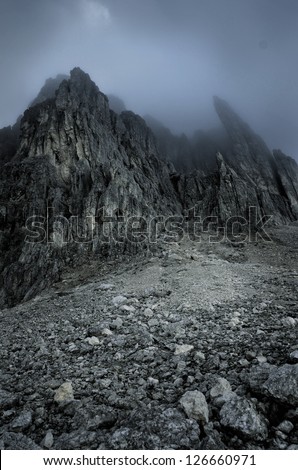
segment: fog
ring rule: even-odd
[[[190,133],[199,128],[204,129],[218,125],[219,121],[213,108],[212,96],[217,95],[227,100],[234,108],[266,141],[271,148],[280,148],[287,154],[298,157],[298,0],[0,0],[0,53],[1,75],[0,104],[0,127],[13,123],[36,95],[46,79],[59,73],[67,73],[75,66],[79,66],[88,73],[104,93],[117,95],[126,102],[126,107],[142,115],[149,114],[160,120],[175,132]]]

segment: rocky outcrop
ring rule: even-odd
[[[248,223],[251,222],[250,217],[250,207],[255,207],[257,217],[261,217],[264,213],[270,215],[277,212],[275,206],[271,212],[267,210],[261,205],[254,187],[247,181],[239,176],[233,168],[227,163],[222,155],[219,152],[216,157],[217,167],[215,171],[208,175],[206,175],[201,171],[179,177],[177,185],[180,194],[185,207],[192,208],[196,216],[200,216],[202,220],[210,217],[215,218],[217,227],[225,225],[229,219],[239,217],[244,227],[248,228]],[[277,211],[278,218],[280,219],[280,215]]]
[[[20,118],[14,126],[10,126],[0,129],[0,169],[4,165],[11,160],[16,153],[19,144]]]
[[[179,203],[170,180],[168,167],[158,156],[154,137],[142,119],[132,113],[124,112],[119,116],[109,110],[107,97],[100,92],[89,76],[77,68],[72,71],[69,79],[61,82],[55,96],[33,106],[26,111],[22,120],[20,143],[13,163],[4,166],[0,191],[1,225],[1,251],[3,255],[1,261],[1,304],[6,303],[10,304],[33,295],[58,277],[61,268],[65,263],[82,261],[91,253],[121,253],[128,249],[127,237],[113,236],[101,243],[102,214],[101,207],[113,219],[140,215],[147,217],[162,214],[175,214]],[[25,225],[33,215],[39,224],[42,219],[41,237],[30,225],[36,238],[26,237]],[[117,226],[116,232],[125,228]]]
[[[272,154],[262,139],[253,132],[230,107],[225,101],[215,97],[214,103],[219,116],[227,132],[227,139],[218,140],[218,147],[223,148],[223,153],[215,152],[213,160],[206,149],[206,158],[209,163],[209,171],[201,165],[195,172],[189,172],[183,175],[175,175],[173,179],[185,207],[190,208],[195,208],[196,213],[203,218],[210,217],[217,217],[219,223],[224,224],[232,217],[238,217],[245,228],[246,222],[252,224],[250,216],[250,208],[253,207],[256,218],[255,223],[264,216],[272,223],[278,224],[287,223],[298,219],[298,165],[294,160],[277,151]]]
[[[55,78],[51,78],[47,79],[44,85],[37,96],[31,103],[30,107],[34,106],[47,100],[55,97],[55,94],[63,80],[68,80],[70,76],[62,74],[58,74]]]
[[[258,220],[267,215],[273,224],[287,223],[297,219],[298,183],[298,166],[294,160],[284,155],[279,151],[275,151],[274,156],[263,140],[244,122],[224,100],[214,97],[214,104],[219,117],[223,124],[223,128],[207,132],[197,131],[192,139],[183,136],[175,136],[159,122],[147,116],[146,121],[152,128],[156,136],[160,153],[173,162],[177,172],[172,177],[172,181],[180,197],[185,208],[195,208],[196,213],[203,218],[210,217],[217,217],[222,225],[231,217],[240,217],[248,221],[250,207],[254,208]]]
[[[226,136],[220,131],[196,134],[192,140],[183,135],[178,137],[151,118],[146,118],[153,128],[155,136],[143,118],[127,110],[118,114],[110,109],[108,99],[82,70],[75,68],[70,75],[48,80],[36,99],[15,126],[0,131],[0,165],[2,169],[0,179],[0,305],[10,305],[31,297],[60,277],[61,270],[66,265],[78,265],[95,255],[116,256],[148,248],[148,239],[139,234],[140,228],[148,233],[150,222],[156,216],[195,214],[204,218],[213,217],[224,226],[230,217],[240,217],[248,222],[251,206],[256,207],[256,217],[271,216],[274,223],[286,223],[298,219],[298,166],[293,160],[279,152],[272,155],[263,140],[252,131],[223,100],[215,98],[215,106],[226,131]],[[134,216],[140,217],[134,227],[134,219],[127,220]],[[247,229],[247,223],[242,223],[242,229]],[[161,229],[156,223],[154,230]]]
[[[216,110],[226,130],[230,140],[230,149],[226,152],[225,157],[227,164],[235,171],[237,175],[249,189],[249,193],[253,195],[252,204],[249,196],[246,201],[251,205],[256,205],[261,215],[267,214],[272,216],[276,223],[284,223],[297,218],[293,212],[287,196],[281,183],[281,178],[274,157],[263,140],[251,130],[249,126],[239,117],[225,101],[215,96],[214,102]]]
[[[273,153],[275,160],[277,170],[281,188],[282,188],[284,195],[287,199],[293,215],[298,220],[298,167],[297,163],[293,158],[289,157],[284,154],[279,150],[275,150]]]

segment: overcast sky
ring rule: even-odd
[[[183,131],[189,133],[196,129],[216,126],[218,121],[213,109],[212,96],[217,95],[227,100],[267,142],[271,148],[281,148],[290,155],[298,157],[298,0],[0,0],[0,66],[1,76],[0,99],[0,127],[13,123],[39,91],[46,78],[61,73],[67,73],[75,66],[79,66],[89,74],[103,92],[116,94],[124,100],[128,108],[140,114],[151,114],[162,121],[175,132]]]

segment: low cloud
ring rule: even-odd
[[[83,17],[89,26],[95,27],[103,24],[108,25],[111,21],[111,16],[108,8],[98,1],[96,0],[79,0],[80,4],[80,8],[82,12]]]
[[[218,126],[219,122],[212,104],[212,96],[217,95],[227,100],[235,109],[268,144],[272,148],[281,148],[285,153],[298,157],[298,80],[297,52],[298,36],[298,0],[272,1],[268,0],[41,0],[0,0],[0,57],[1,77],[0,100],[0,127],[13,123],[37,94],[46,79],[59,73],[67,73],[77,65],[87,72],[104,93],[118,95],[130,109],[142,115],[151,114],[177,133],[182,132],[192,133],[196,129]]]

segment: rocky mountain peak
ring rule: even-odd
[[[112,254],[129,250],[130,241],[119,242],[112,237],[109,243],[100,243],[100,208],[113,217],[121,214],[126,217],[137,215],[148,217],[158,214],[174,214],[181,211],[179,199],[171,183],[169,169],[158,154],[154,137],[144,120],[130,112],[124,112],[120,117],[110,111],[107,97],[102,93],[88,75],[78,68],[71,70],[69,79],[61,82],[53,97],[36,104],[25,111],[21,124],[20,142],[15,159],[5,166],[1,175],[0,196],[1,217],[0,224],[1,231],[0,250],[5,254],[1,259],[0,304],[11,303],[30,297],[55,280],[65,265],[78,259],[82,262],[89,256]],[[26,242],[26,226],[28,219],[34,215],[48,221],[49,207],[57,217],[66,221],[65,231],[61,234],[52,224],[46,238],[30,244]],[[97,217],[97,228],[95,219],[87,242],[78,242],[74,227],[68,224],[72,217],[78,217],[79,230],[84,232],[88,218]]]
[[[55,97],[55,94],[63,80],[68,80],[70,76],[62,74],[58,74],[55,78],[48,78],[37,96],[31,103],[30,107],[47,100]]]
[[[214,103],[229,138],[224,139],[220,131],[204,134],[197,133],[192,142],[185,136],[173,136],[171,132],[159,125],[155,125],[155,135],[144,119],[130,111],[116,113],[109,108],[109,101],[87,74],[77,67],[72,70],[69,77],[60,76],[47,82],[30,108],[26,110],[20,124],[20,134],[12,129],[0,131],[0,163],[2,167],[0,178],[0,305],[11,305],[31,297],[60,277],[66,265],[77,265],[95,257],[101,259],[150,249],[150,244],[145,235],[139,243],[129,236],[124,225],[119,228],[121,236],[110,237],[107,242],[103,234],[102,209],[114,220],[127,220],[132,216],[140,216],[145,227],[153,217],[181,216],[194,208],[203,218],[213,216],[223,225],[230,216],[248,217],[249,206],[255,206],[258,215],[269,214],[275,223],[287,223],[298,218],[298,172],[296,163],[279,152],[273,155],[261,138],[250,129],[225,101],[215,97]],[[33,216],[47,223],[38,233],[30,224]],[[175,169],[172,165],[181,160],[185,162]],[[54,225],[56,216],[62,224]],[[76,216],[76,227],[71,223]],[[202,164],[207,158],[210,164]],[[166,231],[162,224],[159,230]]]
[[[243,121],[240,117],[225,100],[224,100],[216,96],[214,98],[214,103],[215,109],[230,139],[232,146],[233,157],[236,158],[243,163],[247,163],[249,165],[266,164],[272,160],[272,154],[271,152],[261,137],[254,132],[247,123]]]

